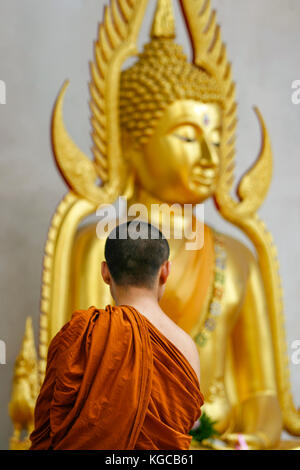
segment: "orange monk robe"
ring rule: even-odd
[[[49,348],[46,375],[35,407],[35,429],[30,437],[32,443],[31,450],[51,449],[58,450],[123,450],[146,449],[151,450],[174,449],[189,449],[191,437],[188,433],[201,413],[200,408],[203,403],[203,397],[200,391],[198,379],[193,369],[181,352],[142,315],[132,307],[126,306],[115,307],[107,306],[105,310],[99,310],[93,307],[86,311],[75,312],[71,319],[53,339]]]

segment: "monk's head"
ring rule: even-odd
[[[102,275],[104,282],[110,286],[112,296],[116,302],[120,293],[125,292],[143,290],[154,295],[158,300],[162,297],[167,279],[170,271],[170,264],[169,257],[170,251],[168,242],[162,233],[154,226],[146,222],[135,220],[116,226],[107,238],[105,246],[105,260],[102,264]]]

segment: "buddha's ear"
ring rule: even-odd
[[[127,181],[128,183],[125,189],[126,194],[128,191],[128,186],[132,187],[132,182],[136,181],[136,169],[137,165],[136,164],[139,160],[144,158],[142,150],[139,144],[136,139],[127,129],[121,128],[121,134],[120,136],[124,168],[127,175]]]
[[[123,157],[127,160],[125,161],[130,161],[130,152],[133,147],[134,143],[133,138],[127,130],[121,127],[120,140],[121,138],[121,146],[123,150]]]

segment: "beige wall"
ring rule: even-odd
[[[72,79],[68,92],[65,115],[68,128],[82,149],[88,152],[91,144],[89,137],[88,81],[89,77],[88,61],[92,58],[92,45],[102,13],[103,0],[0,0],[0,80],[5,81],[7,88],[7,105],[0,105],[0,147],[1,157],[0,178],[1,216],[0,245],[1,254],[0,277],[1,300],[0,339],[7,344],[7,365],[0,365],[0,448],[7,449],[11,428],[7,407],[10,395],[13,366],[22,338],[26,315],[32,315],[37,333],[39,310],[39,297],[43,249],[51,214],[65,192],[65,187],[55,167],[50,148],[49,130],[51,109],[56,95],[65,78]],[[238,172],[239,176],[252,163],[259,149],[259,130],[251,105],[257,104],[263,113],[272,137],[275,163],[275,171],[272,189],[261,213],[273,233],[279,249],[285,294],[288,346],[291,353],[291,341],[300,338],[300,308],[299,304],[300,270],[300,184],[299,131],[300,107],[291,103],[291,82],[300,78],[299,36],[300,0],[214,0],[233,64],[238,88],[240,126],[238,134]],[[207,203],[207,220],[219,228],[240,237],[239,233],[219,219],[210,203]],[[291,367],[293,390],[298,407],[300,404],[300,365]],[[187,43],[182,25],[178,30],[181,41]],[[150,13],[144,25],[144,40],[149,26]],[[155,3],[151,0],[149,11]]]

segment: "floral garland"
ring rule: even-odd
[[[221,314],[222,310],[222,301],[224,294],[225,278],[225,274],[227,258],[227,254],[224,247],[224,243],[219,233],[214,231],[214,244],[215,258],[214,281],[212,297],[208,311],[208,314],[205,320],[202,330],[194,338],[196,343],[201,347],[205,345],[211,333],[216,329],[217,319]]]

